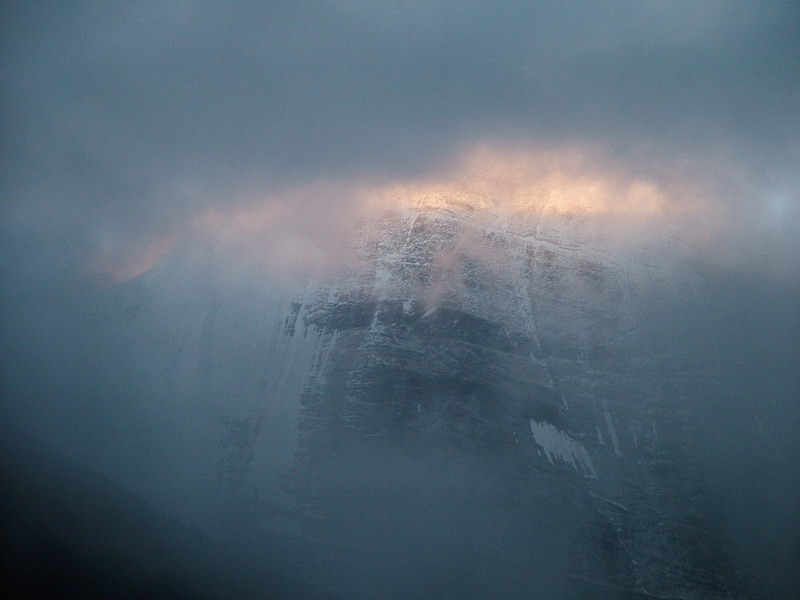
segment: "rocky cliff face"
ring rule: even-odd
[[[706,375],[669,355],[674,338],[650,326],[663,318],[657,305],[667,295],[702,300],[700,279],[679,266],[675,247],[660,241],[634,251],[613,248],[613,240],[600,238],[587,217],[530,210],[512,215],[493,213],[480,193],[466,190],[459,198],[423,194],[412,209],[388,213],[365,229],[360,244],[362,261],[341,284],[321,289],[302,309],[302,322],[320,338],[319,362],[303,393],[296,484],[303,507],[327,523],[313,531],[338,550],[327,554],[331,576],[369,567],[386,586],[401,590],[408,585],[418,593],[457,597],[482,597],[502,590],[504,597],[564,597],[725,597],[730,576],[716,527],[681,436],[691,427],[692,407],[707,385]]]
[[[360,228],[358,260],[333,283],[278,290],[243,278],[235,285],[218,286],[199,259],[190,265],[165,262],[146,275],[112,291],[105,316],[128,342],[126,358],[149,375],[131,395],[152,402],[147,434],[123,434],[131,448],[145,438],[165,441],[148,449],[152,462],[123,471],[110,464],[95,465],[180,516],[277,563],[306,580],[349,597],[733,598],[735,583],[714,517],[718,512],[702,486],[703,475],[685,442],[702,397],[710,391],[710,375],[680,352],[681,334],[670,326],[673,311],[703,302],[702,280],[683,263],[679,241],[665,237],[626,247],[595,217],[580,211],[551,209],[543,199],[529,198],[501,211],[482,190],[466,186],[450,193],[422,192],[413,205],[386,211]],[[163,325],[168,314],[177,315],[166,331]]]

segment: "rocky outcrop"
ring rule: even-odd
[[[672,240],[653,240],[651,247],[615,248],[578,215],[492,212],[485,197],[467,190],[458,198],[424,194],[412,209],[387,213],[363,229],[360,262],[339,285],[323,288],[304,306],[303,325],[320,337],[323,360],[305,386],[295,484],[300,505],[326,523],[306,531],[333,547],[320,571],[346,586],[369,563],[374,585],[402,590],[410,579],[419,595],[446,575],[449,597],[481,597],[502,592],[503,597],[729,598],[735,584],[699,473],[681,438],[691,423],[693,403],[702,396],[709,375],[673,357],[669,332],[650,330],[651,322],[663,322],[658,303],[667,297],[701,299],[701,281],[680,263]]]

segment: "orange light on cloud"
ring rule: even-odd
[[[526,213],[560,215],[661,215],[668,209],[668,191],[656,181],[642,177],[633,177],[621,171],[613,171],[593,163],[578,151],[528,152],[513,152],[480,147],[440,175],[418,180],[373,186],[360,190],[361,198],[367,205],[387,207],[461,207],[473,210],[512,213],[522,216]]]
[[[433,209],[458,212],[480,221],[500,218],[523,223],[528,219],[585,219],[614,228],[614,236],[637,240],[632,223],[641,223],[651,232],[651,226],[679,216],[711,215],[714,204],[703,201],[699,189],[687,180],[655,178],[638,174],[581,149],[509,150],[483,145],[458,157],[436,174],[405,181],[319,181],[297,187],[287,192],[232,200],[194,217],[187,225],[188,234],[204,240],[220,252],[245,257],[276,272],[327,270],[350,259],[357,233],[355,229],[384,211]],[[107,285],[122,282],[149,269],[174,244],[174,236],[159,238],[123,257],[107,252],[98,259],[95,270]]]
[[[97,283],[101,287],[110,287],[124,282],[145,273],[163,256],[172,248],[178,236],[173,235],[162,236],[139,247],[127,249],[116,247],[105,247],[95,258],[91,270]]]

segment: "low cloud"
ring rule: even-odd
[[[753,244],[773,244],[774,226],[741,218],[741,200],[731,201],[705,171],[667,163],[646,170],[626,164],[595,146],[556,147],[484,144],[453,152],[443,164],[418,176],[405,179],[383,177],[326,179],[287,188],[276,194],[249,192],[214,204],[166,234],[148,237],[133,245],[124,240],[108,240],[90,263],[93,274],[102,283],[117,283],[144,272],[176,244],[210,250],[217,260],[246,263],[278,277],[331,276],[352,266],[360,237],[388,211],[401,213],[429,208],[467,210],[469,218],[488,227],[515,228],[532,235],[560,222],[580,221],[588,241],[594,240],[621,250],[673,239],[681,246],[687,257],[730,268],[753,268]]]
[[[745,231],[757,224],[767,246],[795,235],[799,200],[796,180],[799,77],[796,3],[624,2],[559,6],[483,3],[447,5],[329,2],[278,7],[236,3],[224,7],[200,3],[102,5],[78,2],[65,6],[8,5],[4,9],[2,44],[3,205],[4,254],[12,257],[4,286],[32,288],[99,271],[112,282],[143,268],[166,240],[185,235],[203,215],[251,210],[255,198],[288,198],[282,219],[294,230],[292,211],[334,223],[354,207],[350,194],[294,193],[330,181],[343,187],[449,180],[464,153],[481,144],[541,154],[542,148],[564,160],[563,148],[600,149],[614,169],[626,166],[624,177],[599,168],[605,180],[630,186],[621,192],[636,208],[652,202],[673,211],[676,186],[700,173],[726,215]],[[570,175],[574,194],[584,191]]]

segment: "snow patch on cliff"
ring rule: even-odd
[[[530,426],[535,442],[542,447],[549,461],[555,465],[554,458],[571,464],[579,474],[582,470],[584,476],[597,479],[597,474],[588,452],[585,447],[548,422],[540,422],[530,419]]]

